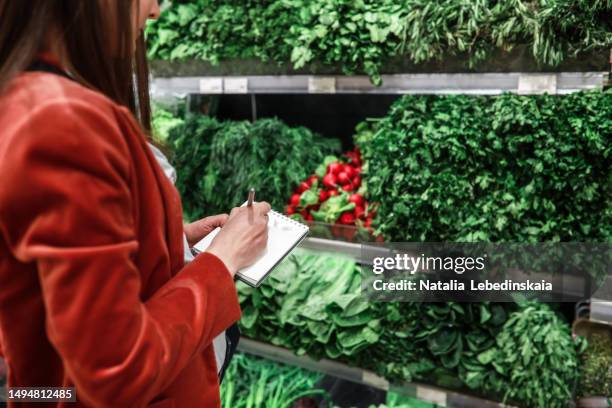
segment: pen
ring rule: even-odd
[[[248,197],[247,206],[250,207],[254,204],[253,203],[255,195],[255,190],[256,189],[252,188],[249,190]]]

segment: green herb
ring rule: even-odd
[[[172,128],[167,139],[169,145],[173,152],[172,160],[177,172],[176,186],[180,192],[184,212],[186,219],[197,219],[215,212],[208,211],[204,204],[201,192],[202,188],[200,184],[206,173],[207,166],[211,153],[211,146],[216,134],[222,129],[223,125],[214,119],[200,115],[188,116],[183,125]],[[226,212],[231,206],[228,202],[228,207],[220,211]]]
[[[510,316],[496,340],[496,345],[489,351],[483,353],[478,357],[484,362],[489,362],[505,380],[503,383],[489,384],[499,392],[504,393],[503,401],[515,401],[527,406],[537,408],[546,408],[565,407],[572,397],[572,390],[578,378],[578,360],[577,343],[572,339],[569,325],[563,321],[545,304],[532,303],[525,305]]]
[[[244,122],[221,122],[198,114],[187,118],[184,124],[171,129],[168,141],[175,153],[174,161],[178,174],[177,187],[181,193],[185,212],[189,218],[198,218],[210,214],[226,212],[244,202],[246,191],[251,187],[255,188],[259,199],[269,201],[274,209],[284,209],[285,199],[300,181],[312,174],[324,157],[339,150],[339,141],[335,139],[326,139],[302,127],[292,128],[275,119],[263,119],[254,123]]]
[[[389,240],[434,242],[441,241],[473,242],[478,241],[513,241],[517,242],[570,241],[609,242],[612,238],[612,209],[609,205],[612,149],[612,92],[585,92],[562,96],[520,96],[508,94],[496,97],[452,96],[405,96],[394,104],[387,116],[374,124],[375,132],[365,124],[359,129],[358,138],[364,159],[369,199],[380,204],[378,215],[380,230]]]
[[[226,372],[225,377],[220,389],[222,406],[234,408],[287,408],[296,400],[303,397],[321,395],[327,396],[324,390],[316,388],[316,384],[324,377],[318,373],[307,371],[296,367],[292,367],[244,354],[238,353],[234,357]]]
[[[154,110],[153,120],[152,121],[153,135],[156,141],[162,143],[166,143],[170,132],[174,128],[183,125],[184,121],[180,118],[175,116],[171,112],[160,107],[156,107]]]
[[[380,83],[380,72],[384,64],[394,56],[403,57],[414,63],[439,61],[454,55],[465,57],[466,67],[471,67],[500,50],[509,51],[520,45],[527,45],[529,53],[544,67],[554,67],[569,57],[591,50],[605,50],[612,46],[612,33],[609,22],[612,5],[608,0],[551,0],[546,2],[441,0],[436,2],[425,0],[196,0],[186,3],[176,1],[162,12],[161,18],[147,28],[150,57],[161,59],[202,59],[213,63],[232,58],[256,58],[263,61],[290,62],[297,68],[314,62],[326,65],[338,65],[346,73],[364,72],[369,75],[374,83]]]
[[[608,397],[612,398],[612,336],[601,333],[594,333],[588,336],[588,345],[581,357],[580,380],[578,392],[581,397]]]

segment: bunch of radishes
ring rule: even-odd
[[[329,156],[313,175],[306,180],[300,183],[294,192],[285,210],[290,216],[305,221],[315,221],[333,224],[332,233],[337,236],[352,237],[355,233],[355,228],[338,228],[345,226],[357,226],[372,230],[372,220],[375,215],[375,209],[364,197],[365,190],[361,180],[361,158],[358,148],[345,154],[342,160],[334,156]]]

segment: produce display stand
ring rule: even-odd
[[[347,365],[339,362],[326,359],[316,360],[306,356],[298,356],[289,350],[269,344],[245,338],[239,341],[238,350],[250,354],[286,364],[303,368],[386,391],[391,391],[444,407],[455,408],[465,408],[469,407],[478,408],[510,407],[503,404],[483,399],[473,396],[433,386],[417,383],[392,383],[370,371]]]
[[[607,50],[593,59],[584,59],[573,64],[563,64],[556,70],[541,73],[534,64],[525,63],[518,57],[508,60],[500,59],[487,70],[461,70],[451,60],[425,71],[417,67],[393,67],[381,76],[382,84],[376,87],[367,75],[341,75],[335,68],[309,67],[297,71],[255,61],[226,61],[217,66],[197,61],[176,62],[152,61],[151,95],[155,99],[166,101],[194,95],[245,95],[250,97],[252,119],[257,118],[257,95],[311,95],[387,95],[418,94],[446,95],[450,94],[497,95],[508,92],[522,94],[566,94],[580,91],[605,89],[611,76]],[[307,356],[297,356],[292,351],[270,344],[243,337],[237,347],[243,352],[322,373],[383,390],[392,391],[446,407],[501,407],[505,405],[460,392],[418,383],[397,383],[381,377],[370,371],[327,359],[315,360]],[[314,235],[302,241],[301,247],[321,253],[332,253],[349,257],[359,263],[364,264],[362,244],[321,237]],[[612,303],[597,302],[597,307],[591,306],[591,316],[609,316],[612,322]]]
[[[589,339],[591,335],[597,334],[612,338],[612,323],[594,320],[584,316],[583,312],[581,316],[580,306],[579,308],[578,306],[576,318],[572,325],[572,334],[575,336],[581,336]],[[576,406],[579,408],[598,408],[611,406],[608,398],[604,396],[590,396],[588,397],[576,398]]]
[[[612,326],[612,301],[606,301],[596,298],[591,298],[590,315],[590,320],[604,324]]]
[[[495,95],[507,92],[523,94],[565,94],[583,90],[602,89],[606,83],[609,67],[607,59],[608,51],[595,52],[587,56],[566,61],[556,68],[543,72],[530,56],[528,49],[519,47],[511,53],[500,54],[472,69],[466,69],[461,56],[434,63],[415,65],[403,60],[390,61],[381,77],[382,85],[374,86],[367,75],[343,75],[338,67],[313,65],[296,70],[289,65],[281,65],[250,60],[242,61],[224,61],[214,66],[207,62],[199,61],[172,62],[164,61],[152,61],[151,66],[153,77],[151,88],[154,97],[161,98],[194,94],[456,94]]]
[[[356,263],[364,264],[368,261],[363,256],[363,245],[368,245],[349,242],[312,237],[306,237],[299,246],[312,251],[325,252],[346,256],[356,261]],[[388,254],[388,250],[371,246],[368,250],[369,254],[376,250],[380,250],[382,254]]]
[[[608,276],[606,280],[596,293],[594,293],[590,301],[590,320],[603,324],[606,324],[612,326],[612,301],[609,300],[612,299],[612,276]]]

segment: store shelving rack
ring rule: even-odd
[[[272,68],[252,61],[245,63],[243,69],[233,60],[218,68],[202,62],[152,62],[151,94],[153,99],[168,101],[193,95],[249,95],[251,102],[252,119],[257,119],[257,108],[256,95],[276,94],[379,95],[425,94],[432,95],[466,94],[471,95],[496,95],[511,93],[530,95],[545,94],[566,94],[588,90],[602,90],[612,85],[612,49],[609,64],[601,62],[601,55],[597,55],[596,62],[583,66],[579,65],[590,60],[585,58],[577,65],[568,65],[555,71],[543,72],[533,68],[532,64],[515,63],[507,64],[512,70],[503,68],[504,60],[497,61],[495,69],[483,72],[462,72],[454,68],[447,71],[437,69],[429,70],[412,69],[380,75],[383,83],[376,87],[366,75],[342,75],[323,69],[304,69],[299,71],[283,68]],[[240,339],[239,350],[276,361],[293,365],[385,390],[391,390],[445,407],[475,407],[490,408],[507,406],[497,402],[489,401],[464,393],[418,383],[392,383],[370,371],[326,359],[316,360],[306,356],[297,356],[292,351],[250,339]],[[360,244],[319,238],[307,238],[300,246],[315,251],[338,253],[353,258],[356,262],[364,263]],[[612,302],[599,302],[601,309],[591,307],[591,313],[612,317]]]
[[[315,63],[296,70],[289,64],[264,63],[256,60],[230,60],[214,65],[204,61],[153,61],[151,67],[153,78],[151,89],[154,96],[160,98],[193,94],[438,94],[458,94],[495,95],[507,92],[523,94],[565,94],[582,90],[603,89],[610,82],[612,70],[612,50],[602,49],[569,58],[556,67],[543,68],[534,59],[528,46],[516,46],[512,51],[498,51],[487,60],[483,61],[476,67],[465,67],[466,56],[451,56],[429,63],[415,64],[403,58],[393,58],[385,63],[381,86],[374,86],[367,75],[342,75],[342,67],[323,65]]]
[[[607,73],[603,71],[593,72],[528,73],[517,72],[501,73],[419,73],[382,75],[382,84],[378,86],[373,85],[367,76],[321,75],[255,75],[233,76],[195,76],[155,77],[151,85],[152,94],[156,98],[183,96],[190,94],[369,94],[456,94],[497,95],[508,92],[522,94],[565,94],[585,90],[602,89]]]

